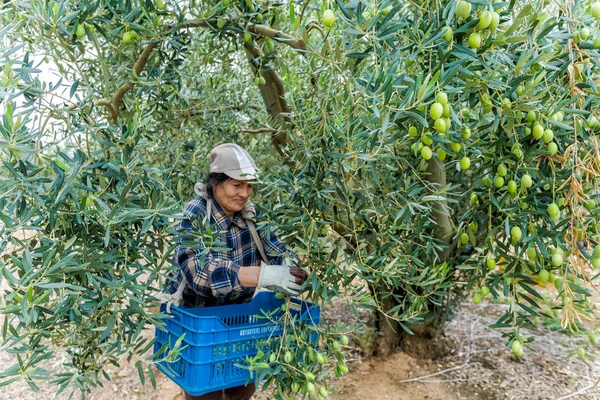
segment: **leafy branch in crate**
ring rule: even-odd
[[[303,398],[316,396],[320,399],[328,397],[328,386],[327,379],[333,371],[338,378],[349,371],[341,345],[349,345],[349,339],[347,335],[327,331],[327,327],[320,327],[312,323],[313,321],[300,319],[297,314],[289,311],[299,306],[288,299],[281,307],[264,314],[262,318],[268,319],[275,327],[272,331],[277,332],[282,331],[281,336],[272,335],[266,339],[259,341],[257,345],[259,350],[254,357],[246,357],[245,363],[238,365],[251,371],[250,379],[254,379],[261,384],[262,390],[266,390],[269,385],[273,385],[273,399],[287,399],[294,395],[301,394]]]

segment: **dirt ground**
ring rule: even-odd
[[[351,372],[340,379],[332,378],[331,400],[357,400],[384,399],[407,400],[448,400],[471,399],[476,400],[531,399],[540,400],[553,399],[557,400],[574,399],[583,400],[600,399],[600,389],[592,387],[600,375],[600,362],[590,359],[587,365],[576,357],[565,358],[567,353],[577,348],[585,339],[568,336],[543,328],[536,332],[538,339],[526,351],[522,359],[517,359],[505,346],[505,341],[498,332],[487,327],[503,312],[504,304],[484,303],[476,306],[471,304],[463,305],[447,328],[443,340],[446,345],[450,343],[448,354],[436,360],[418,359],[406,353],[400,352],[384,360],[376,358],[365,359],[357,348],[349,347]],[[136,368],[124,361],[121,369],[113,368],[110,373],[112,380],[102,388],[96,388],[85,398],[96,400],[113,400],[117,395],[120,400],[184,400],[181,390],[156,370],[157,390],[153,389],[147,381],[145,385],[140,384]],[[68,399],[66,393],[55,397],[55,388],[50,385],[40,385],[41,392],[35,393],[23,382],[18,381],[0,389],[0,400],[41,399]],[[14,362],[14,356],[4,351],[0,351],[0,366],[7,367]],[[344,306],[339,304],[328,313],[343,313]],[[256,400],[268,400],[268,394],[262,393],[255,396]]]
[[[448,354],[436,360],[417,359],[403,352],[397,353],[385,360],[369,359],[356,364],[353,373],[334,383],[338,392],[331,397],[336,400],[383,399],[412,400],[418,399],[439,400],[479,399],[500,400],[508,399],[515,400],[577,399],[584,400],[600,399],[600,388],[593,387],[600,375],[600,364],[598,360],[588,360],[588,365],[574,357],[566,358],[568,354],[588,339],[572,337],[543,328],[536,332],[538,339],[527,348],[523,357],[517,359],[506,346],[506,341],[500,333],[487,327],[497,320],[507,306],[500,304],[483,303],[479,305],[466,304],[461,307],[456,317],[448,326],[443,337],[444,345],[451,344]]]

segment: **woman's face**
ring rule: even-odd
[[[214,197],[225,213],[231,218],[235,212],[238,212],[242,210],[245,204],[253,192],[252,181],[244,181],[233,179],[229,179],[218,184],[213,190]]]

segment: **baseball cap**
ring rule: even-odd
[[[224,143],[213,148],[210,154],[210,162],[209,173],[223,173],[232,178],[238,180],[249,180],[256,179],[257,169],[254,161],[248,152],[241,147],[233,143]]]

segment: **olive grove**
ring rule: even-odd
[[[193,185],[206,177],[209,149],[222,142],[238,142],[254,156],[262,172],[255,196],[261,215],[311,271],[305,296],[318,304],[343,295],[374,312],[374,352],[387,356],[411,337],[430,338],[440,333],[458,303],[468,298],[477,304],[485,297],[503,298],[511,307],[493,327],[502,331],[508,347],[519,357],[533,338],[519,332],[543,319],[558,319],[564,331],[595,335],[597,313],[591,300],[600,259],[597,186],[600,167],[598,108],[600,3],[585,1],[413,1],[129,0],[66,1],[22,0],[4,2],[0,11],[0,57],[3,67],[0,83],[0,265],[4,293],[0,302],[2,347],[17,353],[18,363],[0,372],[0,385],[23,378],[35,389],[36,380],[51,379],[62,389],[86,390],[106,378],[102,371],[125,353],[138,364],[141,378],[153,379],[150,341],[140,335],[144,328],[160,323],[162,316],[153,309],[169,269],[175,234],[173,230],[184,203],[194,197]],[[350,333],[340,326],[321,331],[321,349],[313,349],[299,330],[279,344],[297,355],[276,367],[262,353],[252,361],[282,398],[296,391],[326,397],[312,382],[322,380],[330,367],[339,375],[348,371],[339,348]],[[50,372],[38,367],[61,347],[68,351],[63,371]]]

